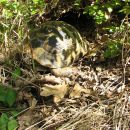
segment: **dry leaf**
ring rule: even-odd
[[[91,92],[90,89],[84,88],[78,84],[75,84],[75,85],[71,93],[70,92],[70,97],[77,98],[81,97],[81,93],[89,94],[86,96],[89,96]]]
[[[63,99],[68,90],[68,86],[67,83],[66,85],[64,81],[62,84],[54,85],[46,84],[41,88],[40,93],[41,96],[48,96],[53,95],[54,97],[54,102],[58,102],[62,99]]]
[[[33,110],[36,106],[37,102],[38,101],[34,98],[33,97],[30,105],[30,108]]]

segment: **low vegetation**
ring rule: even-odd
[[[0,130],[59,130],[126,130],[130,130],[130,77],[130,9],[130,0],[115,0],[111,1],[99,0],[68,0],[64,1],[60,0],[1,0],[0,3]],[[48,80],[48,72],[44,71],[37,71],[37,66],[27,53],[25,47],[28,42],[29,37],[28,35],[28,31],[49,20],[63,20],[75,26],[80,32],[85,40],[88,40],[90,43],[88,55],[79,60],[76,64],[80,72],[76,76],[72,76],[68,78],[70,82],[66,84],[67,80],[52,75]],[[44,97],[40,95],[39,88],[44,86]],[[94,22],[87,23],[90,19]],[[69,92],[65,93],[68,89],[69,85]],[[47,83],[52,85],[44,85]],[[54,99],[50,95],[54,95]]]

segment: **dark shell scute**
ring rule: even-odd
[[[52,36],[48,38],[48,44],[53,47],[57,47],[56,46],[57,41],[56,36]]]

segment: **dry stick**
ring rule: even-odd
[[[18,116],[26,111],[30,110],[32,108],[30,107],[27,108],[23,110],[17,114],[13,116],[10,117],[10,119],[12,119]],[[43,105],[36,107],[35,108],[35,109],[39,108],[43,108]]]
[[[68,118],[58,121],[49,125],[44,127],[42,130],[45,130],[59,125],[68,120],[69,120],[69,116]]]
[[[127,45],[128,43],[128,28],[129,20],[128,22],[129,17],[128,19],[128,14],[126,14],[126,16],[122,22],[121,25],[122,26],[126,18],[127,22],[126,20],[127,24],[126,28],[127,26],[126,30],[123,40],[122,54],[122,59],[123,73],[123,83],[125,86],[125,80],[126,68],[127,64],[125,63],[124,62],[124,57],[125,59],[124,54],[124,50],[123,52],[124,46],[124,42],[127,37]]]
[[[114,80],[110,85],[107,85],[106,87],[105,90],[106,88],[105,93],[106,91],[107,93],[107,89],[106,89],[107,88],[113,87],[112,86],[113,84],[117,82],[120,78],[120,77],[116,79],[115,78],[115,82]],[[118,85],[122,83],[121,81],[112,89],[115,89]]]
[[[123,117],[124,112],[125,114],[125,109],[128,102],[128,98],[126,98],[127,97],[128,97],[127,91],[125,94],[125,99],[124,98],[123,104],[121,104],[120,108],[117,103],[115,110],[116,110],[115,112],[114,110],[114,115],[115,115],[119,117],[114,118],[113,120],[117,119],[118,120],[117,124],[115,121],[116,124],[115,125],[116,130],[117,130],[121,129],[123,124],[122,125],[124,115]],[[118,111],[118,115],[117,114],[117,109]]]
[[[32,128],[33,128],[44,121],[45,120],[42,120],[38,122],[33,125],[32,125],[29,127],[24,130],[28,130]]]
[[[24,81],[25,81],[33,85],[38,88],[39,88],[39,86],[33,83],[32,82],[25,79],[17,75],[17,77]],[[12,74],[13,74],[13,73],[4,68],[3,67],[4,70]]]
[[[126,42],[128,42],[125,44],[128,44],[129,35],[128,37],[129,26],[128,28],[129,20],[128,21],[129,18],[127,13],[126,16],[126,35],[124,38],[124,41],[126,36]],[[125,76],[126,72],[125,74],[126,70],[126,67],[128,63],[130,58],[128,58],[128,59],[124,65],[123,71],[124,69],[124,86],[125,84]],[[123,108],[122,107],[123,111],[122,109],[122,116],[125,110],[125,104]],[[121,117],[118,124],[120,124],[117,126],[121,125],[121,119],[122,119]],[[123,43],[123,45],[124,45],[124,44]],[[128,51],[129,51],[129,50],[128,49]]]
[[[18,116],[26,111],[27,111],[32,107],[29,107],[25,109],[20,112],[14,116],[11,116],[10,119],[14,119],[13,118]]]
[[[88,108],[88,106],[85,106],[82,108],[81,109],[78,113],[77,111],[76,114],[71,118],[74,119],[76,120],[74,121],[81,119],[79,118],[83,115],[80,115],[81,111],[83,113],[85,113],[86,108],[87,110],[91,109],[94,105],[97,105],[97,103],[95,103],[91,104]],[[67,123],[69,124],[64,125],[62,128],[62,130],[65,130],[67,126],[68,128],[73,122],[73,120],[69,120],[71,121]]]
[[[43,127],[57,116],[63,112],[67,109],[69,108],[69,106],[65,108],[55,115],[42,126],[41,128],[45,128]]]
[[[43,130],[41,128],[42,128],[48,123],[61,113],[70,107],[67,107],[61,111],[57,114],[55,115],[49,120],[39,129]],[[41,120],[43,121],[40,121],[36,123],[35,124],[30,126],[31,127],[29,127],[24,130],[31,130],[29,129],[33,128],[45,120]]]

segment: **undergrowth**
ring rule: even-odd
[[[130,105],[129,88],[130,86],[128,77],[130,76],[129,72],[130,58],[129,56],[130,52],[130,25],[129,21],[130,11],[130,4],[129,0],[124,0],[104,1],[96,0],[92,2],[83,0],[75,0],[72,8],[79,10],[83,10],[83,14],[88,14],[94,18],[97,29],[103,31],[97,31],[97,38],[103,47],[102,55],[104,60],[110,59],[112,60],[116,57],[120,57],[121,64],[118,72],[122,75],[118,75],[117,71],[103,70],[99,72],[100,79],[104,80],[96,84],[93,89],[98,87],[103,89],[102,93],[106,93],[106,90],[111,89],[111,86],[113,86],[112,91],[117,87],[119,87],[115,97],[112,94],[110,90],[106,99],[100,99],[100,95],[96,94],[91,98],[91,102],[89,99],[85,99],[86,102],[75,99],[81,106],[74,104],[75,100],[74,99],[66,100],[66,102],[63,102],[64,106],[62,105],[58,108],[53,108],[53,110],[50,110],[50,105],[39,111],[41,112],[45,111],[43,117],[47,118],[43,121],[46,123],[41,125],[41,130],[54,127],[60,130],[69,130],[80,129],[84,130],[89,129],[95,130],[94,129],[100,130],[98,129],[128,130],[130,121],[129,112],[130,111],[129,106]],[[27,80],[27,76],[33,75],[34,77],[34,73],[32,70],[22,66],[19,63],[21,59],[16,62],[13,58],[9,59],[10,55],[15,55],[14,51],[21,45],[25,42],[28,35],[28,24],[32,17],[38,14],[41,15],[46,12],[43,11],[47,6],[48,1],[38,0],[23,0],[19,1],[13,0],[1,0],[0,3],[0,83],[0,130],[16,130],[20,126],[19,121],[17,118],[21,113],[21,109],[27,109],[27,105],[23,105],[19,106],[17,99],[18,89],[14,82],[21,78],[22,79]],[[29,127],[25,130],[32,129],[33,125]],[[105,29],[105,40],[103,33]],[[53,0],[52,2],[60,2]],[[96,82],[94,78],[92,82]],[[96,103],[95,101],[93,98],[96,98]],[[35,124],[41,124],[42,120],[41,122]],[[90,75],[94,74],[92,72]],[[23,51],[19,49],[21,52]],[[97,67],[97,71],[99,71]]]

